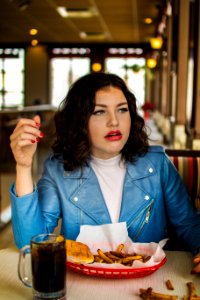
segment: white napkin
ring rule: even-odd
[[[85,225],[81,226],[80,232],[76,240],[85,244],[90,248],[90,250],[93,254],[97,254],[97,250],[100,249],[104,252],[109,251],[115,251],[118,245],[122,243],[124,244],[123,253],[134,253],[151,256],[151,259],[144,263],[140,261],[136,260],[133,263],[134,268],[142,268],[152,266],[158,264],[163,260],[166,255],[162,248],[163,248],[167,240],[167,239],[163,240],[158,243],[150,242],[152,243],[133,243],[128,236],[128,230],[127,232],[126,222],[120,222],[122,223],[117,223],[101,225],[93,226],[89,225]],[[112,264],[112,268],[131,268],[121,264]],[[107,264],[93,263],[92,265],[96,267],[99,266],[107,268],[111,266]]]

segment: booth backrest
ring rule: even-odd
[[[191,198],[191,200],[194,206],[197,210],[198,211],[200,211],[200,151],[196,150],[182,150],[170,149],[166,149],[166,152],[171,160],[174,164],[182,178],[182,179]]]

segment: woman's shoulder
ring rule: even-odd
[[[157,165],[158,163],[159,161],[160,163],[164,161],[164,160],[168,160],[168,158],[166,154],[164,146],[160,145],[150,145],[148,148],[148,150],[144,157],[148,160],[153,161],[151,162],[156,162]]]
[[[155,154],[160,154],[158,153],[162,154],[165,154],[165,150],[164,146],[160,145],[150,145],[148,149],[148,152],[146,153]]]
[[[64,160],[62,155],[60,154],[55,153],[51,152],[52,153],[49,153],[44,163],[44,171],[46,171],[52,174],[56,175],[60,174],[63,177],[70,178],[80,178],[83,176],[87,177],[90,172],[91,168],[87,164],[82,168],[78,168],[74,170],[65,170],[64,167]]]
[[[53,162],[51,163],[55,162],[54,163],[56,162],[63,161],[62,155],[57,153],[54,153],[53,151],[49,151],[51,152],[48,152],[46,159],[46,161],[50,162],[48,163]]]
[[[61,155],[53,153],[54,152],[49,152],[44,162],[44,167],[47,168],[56,168],[60,166],[63,166],[63,159]]]
[[[165,151],[165,147],[161,145],[153,145],[149,146],[148,150],[145,156],[147,160],[149,160],[157,166],[159,165],[163,165],[163,163],[168,165],[169,163],[170,165],[170,160],[168,156]]]

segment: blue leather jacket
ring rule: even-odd
[[[126,222],[129,236],[133,241],[142,242],[158,242],[167,236],[167,222],[170,221],[179,237],[187,243],[194,254],[200,246],[200,215],[194,212],[188,195],[178,173],[161,146],[150,146],[148,152],[145,156],[141,157],[134,163],[127,163],[122,199],[119,222]],[[12,221],[14,234],[16,245],[20,248],[25,245],[30,243],[31,237],[37,234],[45,232],[52,232],[58,224],[59,219],[62,218],[61,231],[67,239],[75,239],[79,233],[81,225],[98,225],[111,223],[110,215],[107,208],[95,174],[89,165],[84,167],[83,171],[79,170],[70,172],[64,171],[62,161],[51,154],[47,160],[46,160],[42,177],[35,188],[33,193],[20,197],[16,197],[14,184],[10,189],[12,208]]]

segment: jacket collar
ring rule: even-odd
[[[84,166],[81,170],[80,168],[73,171],[65,171],[64,169],[63,176],[65,178],[71,178],[78,179],[82,178],[84,179],[88,178],[90,173],[91,173],[91,167],[88,165]]]
[[[127,162],[127,172],[131,178],[132,180],[136,180],[153,175],[155,175],[156,171],[156,169],[154,165],[146,156],[141,156],[143,157],[139,157],[137,161],[134,163]],[[93,172],[91,172],[91,167],[88,165],[87,165],[81,169],[79,169],[72,171],[64,171],[63,176],[65,178],[72,178],[76,179],[80,178],[85,179],[89,177]]]
[[[156,169],[154,165],[146,156],[141,156],[143,157],[139,157],[138,160],[134,163],[127,162],[127,172],[132,179],[132,180],[136,180],[153,175],[155,175],[156,171]]]

